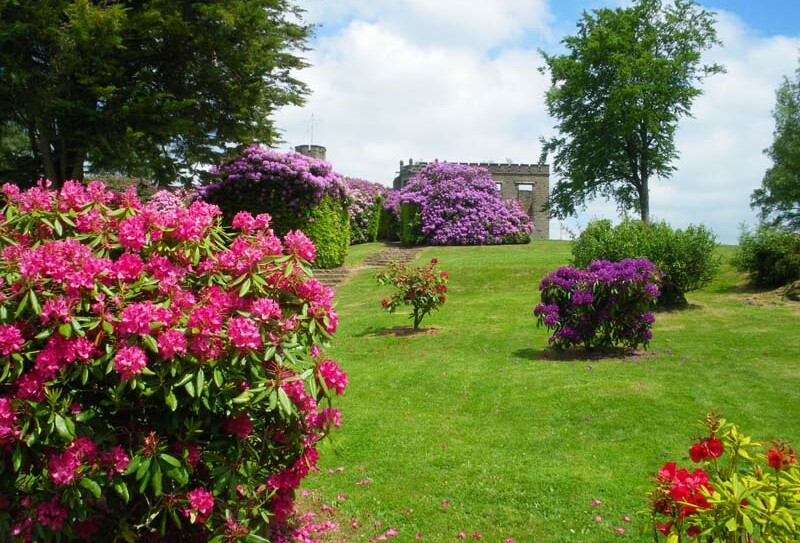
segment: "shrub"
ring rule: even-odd
[[[311,218],[305,226],[305,232],[314,242],[317,248],[315,266],[324,269],[334,268],[343,265],[349,246],[350,218],[346,207],[341,206],[341,201],[329,196],[325,196],[319,201],[311,214]]]
[[[650,311],[659,295],[661,274],[651,262],[645,259],[632,260],[628,259],[619,262],[595,261],[585,270],[563,267],[545,277],[540,283],[541,301],[534,310],[538,326],[543,325],[554,331],[548,342],[555,348],[562,349],[582,345],[587,349],[607,349],[619,346],[634,349],[641,345],[646,345],[652,337],[651,328],[655,318]]]
[[[640,221],[627,218],[614,228],[608,220],[593,220],[572,244],[573,266],[584,267],[594,260],[619,261],[630,258],[646,258],[655,264],[663,274],[661,293],[658,302],[659,306],[674,307],[687,305],[686,293],[701,288],[710,282],[719,270],[720,258],[715,255],[716,237],[702,225],[696,226],[691,225],[684,230],[674,230],[665,222],[644,223]]]
[[[377,241],[383,201],[385,200],[387,190],[383,185],[360,179],[345,178],[349,203],[350,231],[350,244],[356,244]]]
[[[398,290],[390,298],[382,300],[382,306],[390,312],[394,312],[397,308],[403,305],[409,305],[412,309],[411,316],[414,329],[418,329],[420,324],[424,317],[440,307],[445,303],[446,299],[448,276],[447,272],[437,270],[438,259],[433,258],[428,265],[424,266],[409,267],[396,262],[391,264],[388,268],[375,277],[380,285],[393,285]]]
[[[344,255],[340,248],[348,245],[350,236],[345,185],[341,177],[333,171],[329,163],[293,152],[281,153],[269,150],[259,145],[252,145],[243,151],[241,157],[228,161],[215,171],[220,179],[204,188],[200,195],[204,201],[220,206],[225,221],[228,225],[238,211],[247,211],[253,214],[268,213],[272,218],[272,227],[279,236],[294,230],[324,232],[325,236],[318,238],[310,237],[315,242],[318,256],[317,267],[339,267],[344,261]],[[319,220],[327,227],[314,229],[311,225]],[[330,230],[327,225],[336,225],[337,231]],[[343,213],[345,218],[344,225],[339,219]],[[320,205],[324,199],[326,204]]]
[[[321,352],[337,325],[337,315],[331,307],[333,292],[309,276],[307,261],[314,258],[314,245],[300,232],[289,232],[281,241],[269,228],[269,216],[238,213],[232,222],[238,233],[234,238],[219,226],[219,209],[202,201],[164,213],[140,204],[132,191],[117,198],[100,184],[65,183],[59,195],[42,185],[23,193],[9,184],[2,189],[8,202],[0,219],[0,452],[0,541],[266,541],[282,541],[288,532],[294,490],[317,461],[316,444],[340,419],[330,405],[331,395],[343,392],[347,376]]]
[[[378,240],[395,241],[400,240],[400,216],[399,203],[400,191],[388,189],[386,193],[386,196],[382,204],[381,213],[379,224],[378,236]]]
[[[523,243],[529,242],[533,226],[529,217],[522,211],[517,202],[504,202],[500,197],[488,169],[466,165],[435,162],[424,166],[400,192],[401,214],[401,241],[414,244],[414,238],[421,238],[423,243],[435,245],[469,245]],[[404,205],[411,206],[415,211],[403,212]],[[414,222],[419,214],[419,227]]]
[[[740,271],[748,273],[751,281],[756,285],[778,287],[800,279],[800,234],[794,233],[778,228],[762,225],[752,230],[743,230],[739,238],[739,249],[733,260],[734,266]]]
[[[710,543],[745,542],[753,541],[778,542],[796,541],[800,524],[800,496],[797,492],[800,476],[794,452],[784,441],[773,441],[766,447],[739,432],[736,426],[713,414],[709,414],[704,422],[703,437],[697,439],[689,450],[690,459],[702,466],[693,470],[679,468],[675,462],[668,462],[658,472],[654,489],[650,495],[654,541],[678,542],[693,540]]]
[[[98,182],[103,184],[108,191],[122,194],[127,192],[132,188],[136,191],[137,197],[142,201],[147,201],[159,190],[155,182],[141,177],[131,177],[107,174],[107,175],[100,174],[98,175],[87,175],[89,182]]]
[[[194,199],[195,195],[193,192],[182,189],[162,189],[157,191],[145,202],[148,207],[162,213],[170,212],[178,208],[183,208],[188,207],[190,202]]]

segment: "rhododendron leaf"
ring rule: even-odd
[[[148,334],[141,336],[142,340],[144,344],[151,352],[155,353],[159,353],[158,345],[154,337]]]
[[[195,377],[192,373],[187,373],[179,380],[174,384],[174,387],[179,387],[184,385]]]
[[[673,533],[675,532],[670,532],[666,539],[666,543],[680,543],[680,539],[678,535],[679,534]]]
[[[136,472],[138,473],[138,469],[141,463],[142,457],[138,456],[133,456],[129,461],[128,465],[122,475],[127,476]]]
[[[90,373],[89,371],[89,367],[87,365],[83,365],[81,369],[81,383],[82,385],[86,385],[88,381]]]
[[[269,540],[255,534],[250,533],[245,537],[244,541],[247,543],[270,543]]]
[[[165,396],[165,404],[169,407],[171,411],[175,411],[177,409],[178,405],[177,399],[172,389],[169,389]]]
[[[90,491],[95,498],[100,498],[102,492],[101,488],[99,484],[93,480],[87,477],[83,477],[79,483],[81,487],[86,489]]]
[[[752,534],[754,530],[754,527],[752,521],[749,516],[743,513],[742,514],[742,523],[745,529],[745,530],[748,534]]]
[[[738,524],[736,518],[731,517],[725,524],[725,526],[729,532],[734,532],[738,529]]]
[[[22,447],[18,445],[14,447],[12,455],[12,463],[14,472],[18,472],[22,463],[23,458],[23,454]]]
[[[184,384],[184,388],[189,395],[190,397],[194,398],[196,395],[195,385],[193,381],[189,380]]]
[[[250,291],[252,285],[252,281],[248,277],[242,284],[239,290],[239,296],[242,297],[246,296]]]
[[[219,369],[218,368],[214,368],[213,373],[213,380],[217,388],[221,388],[223,384],[223,376]]]
[[[141,459],[138,465],[138,469],[136,471],[136,477],[135,475],[136,480],[140,480],[146,476],[149,472],[151,461],[151,457],[145,457]]]
[[[60,335],[66,338],[70,338],[72,335],[72,326],[68,323],[63,323],[65,324],[61,324],[58,328],[58,331]]]
[[[187,484],[189,480],[189,474],[185,469],[181,468],[173,468],[166,471],[166,475],[171,479],[175,481],[182,486]]]
[[[64,417],[57,413],[56,412],[54,419],[55,427],[60,437],[66,440],[71,441],[75,439],[75,432],[74,423],[69,419],[64,418]]]
[[[233,398],[232,403],[237,404],[242,404],[247,403],[251,400],[252,396],[252,392],[249,390],[245,390],[237,396]]]
[[[31,291],[28,291],[22,298],[14,314],[14,319],[18,319],[21,314],[26,310],[28,304]]]
[[[268,400],[269,404],[268,403],[270,411],[274,411],[277,407],[278,398],[277,395],[277,391],[278,390],[274,389],[270,392]]]
[[[113,325],[109,322],[107,321],[103,321],[102,323],[102,327],[106,334],[111,335],[114,333],[114,329]]]
[[[278,400],[281,410],[284,415],[289,416],[293,413],[291,401],[283,388],[278,388],[277,390]]]
[[[153,489],[155,496],[160,496],[162,493],[162,473],[160,465],[158,462],[154,462],[154,467],[151,474],[151,488]]]
[[[41,307],[39,303],[38,298],[34,290],[29,291],[31,307],[36,315],[41,315]]]
[[[140,486],[139,484],[138,492],[139,494],[143,494],[146,490],[149,484],[150,480],[150,471],[146,471],[142,477],[140,481]]]

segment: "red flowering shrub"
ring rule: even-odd
[[[654,538],[657,542],[662,536],[669,543],[679,543],[688,539],[697,539],[704,542],[780,542],[797,540],[800,528],[800,472],[796,467],[794,451],[784,442],[775,440],[765,453],[759,452],[760,444],[741,434],[736,426],[710,413],[704,423],[704,430],[708,435],[697,440],[689,450],[690,458],[704,467],[693,470],[678,469],[676,462],[669,462],[660,469],[656,477],[656,487],[650,494]]]
[[[0,541],[21,541],[286,541],[295,488],[317,461],[316,442],[341,421],[338,412],[326,404],[346,387],[347,377],[321,350],[337,326],[337,315],[331,307],[332,291],[309,276],[307,260],[315,248],[301,232],[290,232],[281,240],[271,232],[268,215],[239,214],[234,220],[235,237],[220,227],[218,207],[201,202],[165,210],[141,205],[132,192],[118,199],[101,185],[67,182],[58,194],[43,185],[22,193],[12,185],[2,187],[7,202],[0,217],[0,502]]]
[[[403,305],[409,305],[413,308],[410,316],[414,323],[414,329],[418,329],[422,320],[426,315],[442,306],[446,300],[448,276],[447,272],[440,272],[435,268],[439,261],[434,257],[429,264],[425,266],[408,267],[396,262],[391,264],[388,268],[375,277],[380,285],[393,285],[398,291],[389,298],[382,300],[382,306],[390,312],[394,312],[397,308]]]

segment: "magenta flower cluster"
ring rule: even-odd
[[[627,259],[620,262],[594,261],[585,269],[563,267],[547,275],[540,283],[541,301],[534,310],[538,325],[543,325],[554,332],[548,342],[559,350],[575,346],[583,346],[588,349],[607,349],[619,346],[631,349],[647,344],[652,337],[652,326],[655,320],[652,310],[660,293],[661,273],[648,259]]]
[[[281,233],[295,228],[311,207],[316,206],[327,195],[338,201],[346,201],[347,190],[341,176],[333,171],[330,163],[293,152],[284,153],[270,150],[261,145],[255,144],[245,149],[240,157],[226,163],[213,171],[221,178],[202,189],[200,195],[202,200],[219,206],[225,215],[231,217],[238,211],[250,211],[254,214],[266,211],[272,215],[274,228]]]
[[[381,208],[388,191],[383,185],[365,180],[352,178],[345,178],[348,200],[348,210],[350,218],[350,243],[355,244],[376,241]]]
[[[276,237],[267,215],[237,214],[235,235],[220,227],[218,207],[199,201],[178,208],[141,204],[132,192],[117,196],[98,184],[67,182],[58,193],[44,183],[26,192],[7,184],[1,191],[6,204],[0,215],[0,512],[0,538],[4,541],[259,541],[286,533],[293,513],[295,488],[316,463],[318,441],[342,422],[330,399],[348,386],[346,373],[322,352],[339,322],[332,304],[333,292],[304,272],[315,253],[313,244],[299,231]]]
[[[528,243],[533,227],[532,221],[521,209],[516,201],[502,201],[489,171],[485,168],[453,163],[437,162],[426,165],[400,192],[399,199],[400,205],[410,205],[419,215],[419,232],[425,243],[436,245],[470,245]]]

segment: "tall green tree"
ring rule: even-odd
[[[278,106],[301,103],[307,88],[291,74],[306,64],[300,56],[311,31],[293,0],[228,0],[212,1],[164,0],[97,1],[83,0],[0,0],[0,125],[22,127],[31,150],[45,175],[58,185],[67,179],[82,179],[86,163],[93,171],[145,176],[165,183],[192,174],[198,165],[218,162],[228,146],[255,141],[270,143],[276,138],[271,116]]]
[[[599,196],[614,199],[621,210],[636,210],[645,222],[650,216],[649,187],[653,177],[668,178],[675,169],[672,163],[678,155],[673,141],[679,118],[690,115],[691,102],[702,92],[697,86],[703,78],[725,70],[721,65],[701,63],[701,52],[719,43],[714,26],[714,15],[690,1],[635,0],[630,7],[585,12],[577,26],[577,34],[562,41],[569,53],[554,56],[541,52],[547,65],[540,69],[551,74],[551,86],[546,95],[546,106],[560,134],[544,142],[542,162],[552,152],[553,171],[560,179],[553,188],[547,206],[554,216],[563,218],[573,214],[589,200]]]
[[[800,67],[796,70],[794,82],[786,77],[778,89],[776,104],[773,114],[776,124],[773,143],[765,152],[773,162],[773,166],[768,169],[762,181],[762,186],[753,192],[751,198],[751,207],[760,209],[760,217],[763,222],[776,226],[782,226],[793,231],[800,232]]]

